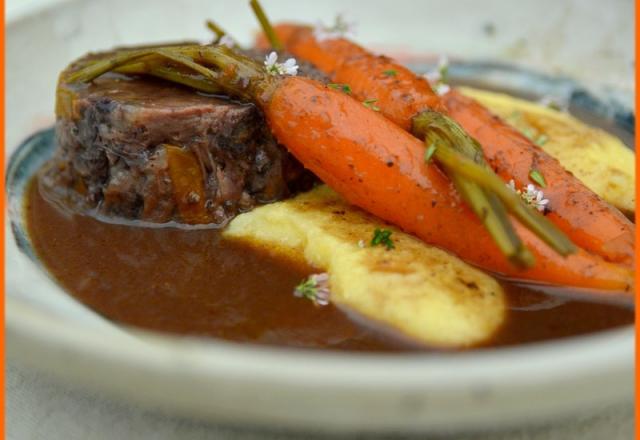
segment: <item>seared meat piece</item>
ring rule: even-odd
[[[174,220],[179,222],[224,224],[239,212],[249,210],[255,205],[285,198],[295,191],[309,187],[315,179],[284,148],[275,142],[258,109],[252,105],[204,95],[183,87],[150,78],[134,78],[116,74],[108,74],[88,84],[71,86],[61,82],[58,89],[57,118],[56,131],[58,150],[40,179],[44,194],[55,201],[86,212],[162,223]]]

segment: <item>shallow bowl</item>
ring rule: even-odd
[[[72,59],[91,49],[107,48],[116,45],[204,36],[191,31],[200,25],[207,2],[153,2],[151,16],[143,14],[150,1],[127,2],[128,13],[116,15],[115,2],[97,1],[68,1],[20,15],[7,27],[7,153],[12,155],[7,172],[10,218],[6,224],[6,342],[9,356],[77,384],[172,413],[230,423],[338,431],[405,432],[466,431],[548,421],[582,412],[590,412],[633,399],[634,330],[630,327],[550,342],[453,354],[366,355],[257,347],[212,340],[168,336],[114,325],[72,299],[47,274],[31,249],[22,218],[22,195],[29,178],[52,150],[50,130],[28,138],[33,132],[51,125],[56,74]],[[618,104],[600,101],[573,81],[496,63],[456,62],[450,72],[456,81],[501,88],[533,98],[549,94],[563,99],[578,116],[587,117],[628,140],[633,138],[633,114]],[[164,23],[171,16],[180,16],[180,23],[164,33],[144,21]],[[426,57],[424,61],[413,59],[411,66],[420,71],[432,67],[435,57]]]

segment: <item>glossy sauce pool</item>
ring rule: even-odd
[[[423,351],[429,349],[368,325],[333,306],[315,307],[307,300],[293,297],[293,289],[304,278],[317,270],[304,264],[271,254],[265,250],[223,239],[218,231],[209,229],[189,230],[174,228],[152,228],[106,223],[90,217],[60,211],[41,196],[36,182],[31,183],[26,204],[27,223],[34,248],[54,278],[74,297],[105,317],[119,323],[165,332],[219,338],[238,342],[297,347],[361,351]],[[611,305],[559,299],[536,291],[507,285],[506,291],[511,309],[504,325],[495,337],[482,346],[501,346],[577,335],[632,324],[634,319],[633,309]]]

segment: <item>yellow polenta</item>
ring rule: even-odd
[[[570,171],[589,188],[608,202],[627,214],[635,211],[635,154],[617,138],[602,130],[588,126],[570,115],[544,106],[503,94],[468,88],[459,88],[462,93],[477,100],[511,124],[535,139],[541,139],[540,146]]]
[[[246,240],[299,258],[303,256],[309,263],[330,274],[331,302],[356,312],[383,325],[434,346],[457,347],[478,343],[490,337],[504,321],[506,310],[505,298],[502,288],[494,279],[444,251],[427,245],[413,237],[348,204],[326,186],[322,186],[289,200],[260,207],[236,217],[224,232],[225,236]],[[381,246],[371,247],[369,243],[375,229],[381,227],[391,229],[395,248],[391,251]]]
[[[322,186],[296,198],[260,207],[233,220],[224,233],[228,237],[245,240],[304,260],[330,274],[331,301],[379,323],[430,345],[444,347],[462,347],[479,343],[491,337],[505,320],[507,306],[503,289],[494,279],[446,252],[428,245],[415,238],[348,204],[327,187]],[[478,100],[534,140],[591,189],[612,204],[627,213],[634,212],[634,154],[618,139],[601,130],[590,127],[567,114],[502,94],[463,88],[463,93]],[[382,227],[392,230],[395,248],[391,250],[369,245],[375,229]]]

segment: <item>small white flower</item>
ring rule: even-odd
[[[435,86],[434,90],[438,96],[442,96],[448,93],[451,89],[449,85],[444,83],[437,83]]]
[[[296,60],[293,58],[288,58],[282,65],[284,72],[284,74],[296,76],[299,67],[297,64]]]
[[[428,72],[423,75],[429,82],[433,88],[437,95],[442,96],[450,91],[450,87],[447,83],[448,78],[449,60],[446,55],[441,55],[439,59],[438,64],[436,69]]]
[[[526,203],[531,205],[539,211],[544,212],[547,207],[549,200],[544,198],[543,191],[538,189],[532,184],[528,184],[525,191],[520,190],[516,189],[515,183],[512,178],[507,185],[507,186],[519,195]]]
[[[542,191],[535,188],[535,186],[530,183],[527,187],[525,195],[523,197],[527,202],[533,206],[539,211],[543,212],[546,208],[546,205],[550,202],[546,199],[544,199],[544,195]]]
[[[329,286],[329,277],[328,273],[322,273],[318,274],[315,274],[310,277],[316,285],[315,303],[319,305],[324,306],[329,304],[330,293]]]
[[[353,38],[355,34],[355,23],[345,21],[342,15],[340,14],[335,17],[335,23],[331,26],[326,26],[318,22],[314,28],[314,36],[317,41],[322,41],[331,39],[348,38]]]
[[[274,66],[277,61],[278,56],[276,52],[275,51],[271,51],[265,58],[265,65],[270,66]]]
[[[294,296],[311,300],[316,305],[321,306],[325,306],[329,304],[330,300],[329,277],[328,273],[311,274],[307,279],[295,288],[294,292]]]
[[[218,42],[219,45],[221,45],[225,46],[229,48],[233,48],[237,45],[236,44],[235,40],[231,37],[226,34],[222,36]]]
[[[366,244],[364,240],[359,240],[358,243],[358,247],[361,248],[365,248],[366,246]]]
[[[539,191],[536,197],[535,207],[540,211],[543,212],[547,209],[547,206],[550,200],[542,198],[544,197],[544,196],[542,191]]]
[[[441,55],[439,58],[437,68],[424,74],[424,77],[431,82],[438,82],[446,80],[446,74],[448,70],[449,64],[449,58],[445,55]]]
[[[267,72],[272,75],[290,75],[294,76],[297,75],[298,68],[297,61],[293,58],[289,58],[283,63],[277,63],[278,57],[276,52],[273,51],[265,57],[264,65]]]

